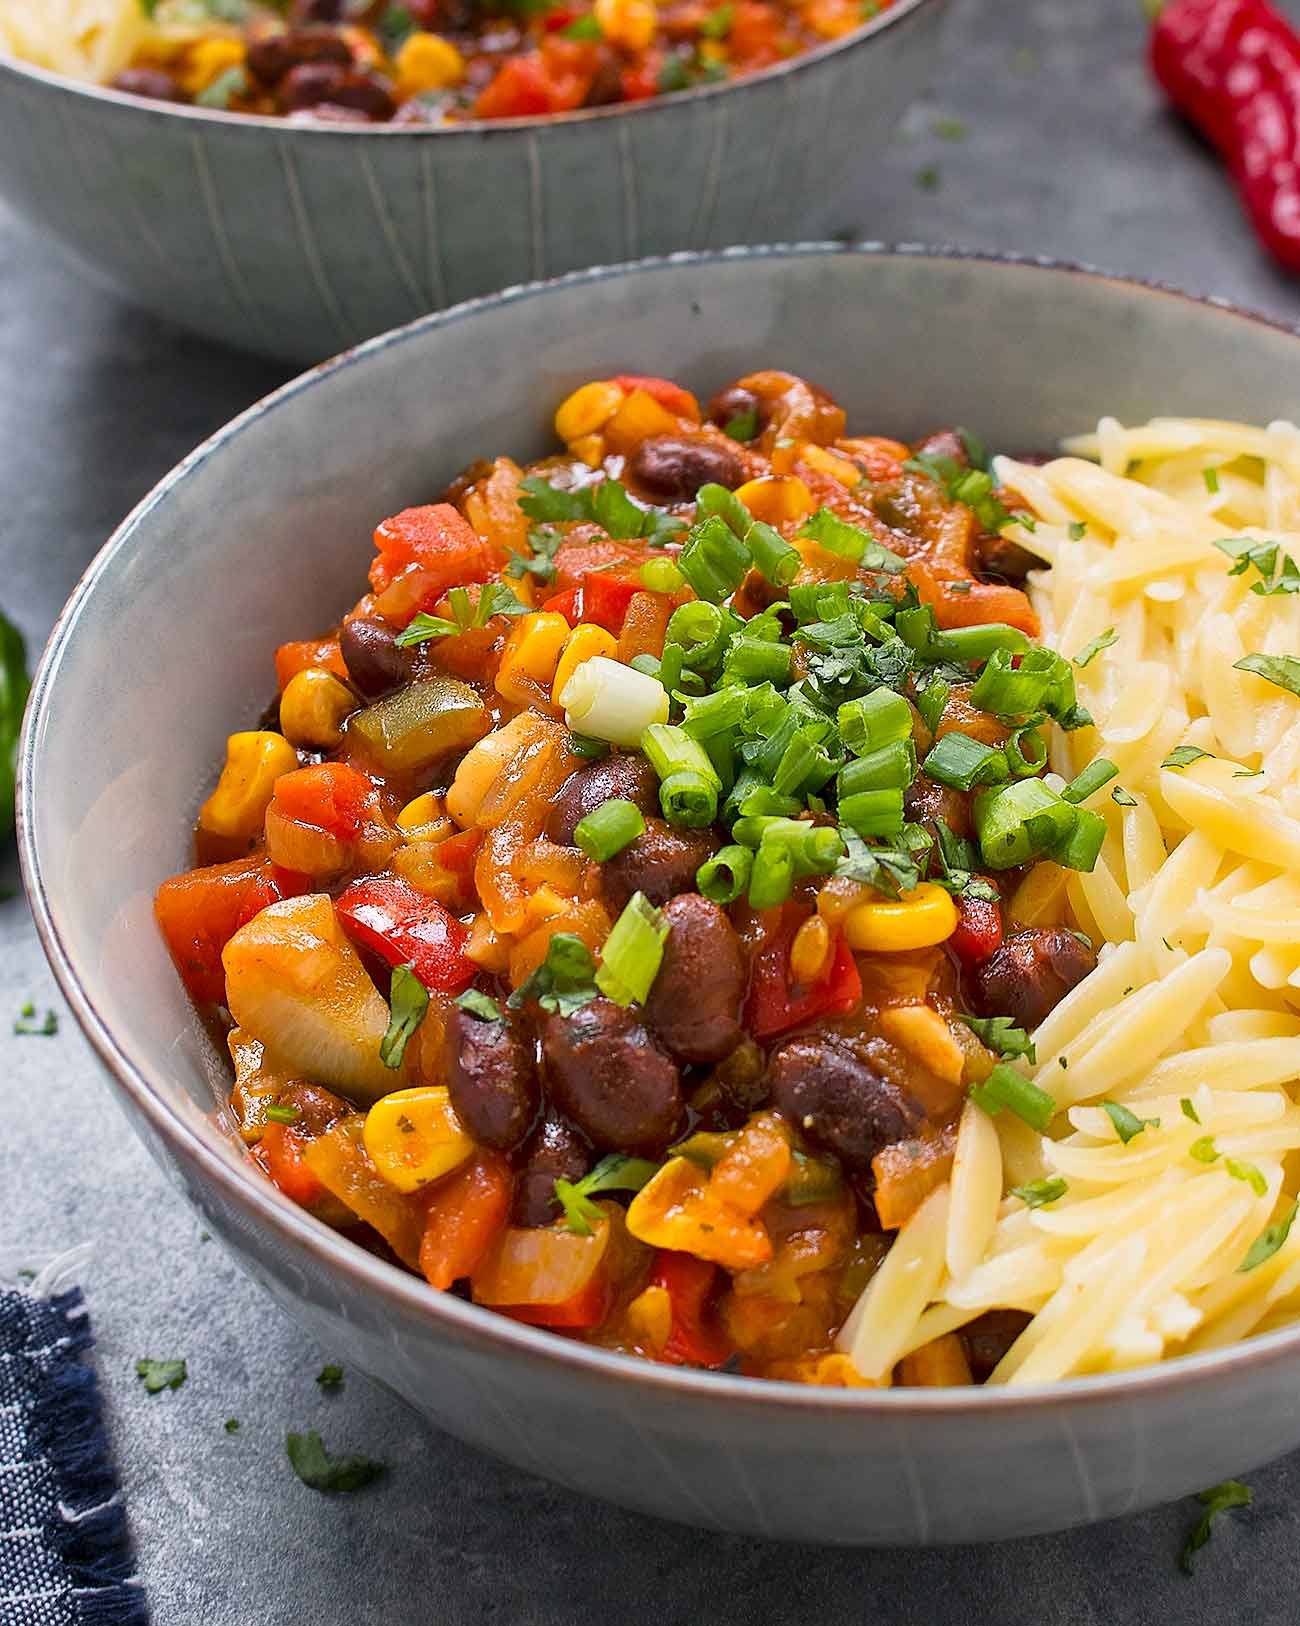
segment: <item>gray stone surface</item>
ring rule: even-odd
[[[20,897],[0,905],[0,1248],[32,1263],[86,1239],[96,1246],[86,1276],[114,1442],[157,1625],[256,1626],[516,1622],[540,1626],[655,1620],[665,1626],[942,1621],[998,1626],[1122,1626],[1148,1620],[1294,1622],[1300,1461],[1253,1474],[1255,1511],[1225,1521],[1192,1581],[1177,1572],[1176,1555],[1194,1504],[1037,1542],[946,1552],[833,1553],[702,1535],[578,1500],[428,1432],[400,1404],[353,1373],[338,1393],[322,1394],[313,1377],[332,1352],[313,1347],[203,1235],[129,1133],[67,1016],[57,1038],[9,1038],[7,1016],[28,999],[59,1004]],[[1300,319],[1300,292],[1259,258],[1216,163],[1161,109],[1145,78],[1137,0],[1038,0],[1034,6],[955,0],[951,31],[935,65],[931,92],[888,153],[863,153],[860,195],[844,203],[846,232],[1071,256],[1227,296],[1289,319]],[[69,271],[53,252],[0,215],[0,597],[36,644],[89,558],[117,519],[185,450],[281,378],[275,367],[209,349],[119,305]],[[364,1450],[390,1462],[388,1480],[355,1497],[328,1500],[299,1486],[284,1462],[284,1432],[313,1425],[332,1447]],[[191,1379],[181,1391],[146,1398],[132,1372],[142,1354],[187,1357]],[[203,606],[178,605],[202,650]],[[965,139],[943,139],[934,122],[964,119]],[[16,883],[12,859],[0,857],[0,886]],[[917,182],[936,166],[938,187]]]

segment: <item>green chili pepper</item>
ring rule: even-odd
[[[30,678],[27,671],[25,642],[19,630],[0,611],[0,840],[7,838],[13,828],[19,738],[25,705],[30,689]]]

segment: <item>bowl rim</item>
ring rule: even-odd
[[[690,105],[783,79],[792,79],[837,54],[861,46],[928,9],[941,11],[949,0],[894,0],[886,9],[845,35],[825,42],[788,59],[739,78],[636,101],[560,113],[491,120],[468,120],[447,126],[334,124],[307,120],[293,123],[281,117],[239,113],[193,105],[155,102],[88,81],[82,81],[8,55],[0,54],[0,73],[8,71],[41,85],[158,119],[176,118],[225,128],[304,133],[309,140],[335,135],[347,139],[366,137],[396,140],[406,136],[418,139],[486,138],[511,132],[571,127],[594,121],[633,117],[670,107]]]
[[[273,413],[292,406],[300,394],[384,351],[494,310],[544,298],[554,290],[710,265],[839,257],[984,264],[1008,270],[1095,281],[1143,298],[1184,302],[1300,341],[1300,327],[1215,296],[1200,296],[1166,283],[1108,272],[1082,262],[948,245],[804,242],[655,256],[519,285],[435,312],[363,342],[298,375],[247,408],[198,445],[140,500],[93,557],[54,623],[33,677],[19,748],[16,824],[21,871],[40,942],[72,1013],[110,1076],[181,1163],[197,1164],[233,1206],[313,1255],[357,1291],[388,1300],[410,1314],[444,1322],[469,1339],[499,1344],[508,1354],[537,1358],[595,1381],[653,1389],[688,1400],[710,1399],[791,1411],[875,1417],[951,1418],[1033,1411],[1070,1402],[1092,1408],[1193,1387],[1205,1380],[1293,1360],[1300,1347],[1300,1323],[1229,1346],[1121,1372],[1071,1378],[1031,1388],[839,1389],[661,1364],[563,1338],[434,1289],[416,1276],[372,1255],[286,1200],[246,1168],[219,1155],[120,1047],[59,935],[46,885],[35,832],[36,757],[48,701],[83,606],[143,522],[212,455]]]

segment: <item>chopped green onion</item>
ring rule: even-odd
[[[628,799],[615,798],[603,803],[579,820],[573,832],[573,843],[594,861],[603,863],[623,850],[645,832],[645,821],[640,809]]]
[[[1073,541],[1079,541],[1083,539],[1087,532],[1087,526],[1085,522],[1079,521],[1071,521],[1068,526],[1068,532],[1069,538]]]
[[[791,611],[799,625],[834,621],[837,617],[850,613],[853,600],[847,582],[816,582],[790,586],[788,594]]]
[[[1195,1140],[1188,1149],[1190,1157],[1199,1162],[1209,1164],[1215,1162],[1220,1155],[1212,1136],[1203,1136]]]
[[[912,732],[912,713],[907,701],[891,689],[879,688],[864,696],[840,704],[837,714],[838,730],[844,746],[856,756],[865,756],[897,741],[909,740]]]
[[[1104,1100],[1101,1105],[1113,1126],[1120,1141],[1126,1145],[1147,1127],[1158,1128],[1160,1124],[1160,1118],[1142,1119],[1122,1104]]]
[[[915,696],[914,703],[919,714],[932,735],[936,732],[938,725],[947,706],[951,693],[951,684],[940,678],[936,678]]]
[[[923,769],[926,775],[937,783],[962,791],[969,791],[976,786],[1001,783],[1009,777],[1009,766],[1004,752],[956,730],[944,734],[935,744],[924,760]]]
[[[776,685],[784,685],[790,678],[791,650],[788,645],[745,634],[733,638],[724,658],[722,672],[722,682],[754,685],[770,682]]]
[[[794,862],[790,847],[780,843],[764,843],[759,849],[753,861],[749,883],[748,900],[751,907],[759,910],[776,907],[788,899],[792,891],[794,879]]]
[[[270,1103],[265,1108],[264,1116],[268,1121],[284,1125],[289,1125],[297,1122],[301,1116],[301,1109],[295,1106],[281,1103]]]
[[[642,586],[649,591],[668,594],[676,592],[683,584],[685,578],[672,560],[664,557],[658,557],[646,561],[640,568],[639,576]]]
[[[902,574],[906,569],[906,559],[883,546],[870,532],[842,520],[829,509],[823,506],[806,520],[798,534],[802,538],[810,538],[827,551],[848,559],[865,570],[882,574]]]
[[[1073,696],[1068,664],[1053,652],[1042,648],[1028,650],[1021,655],[1019,665],[1012,665],[1016,652],[1008,647],[992,651],[971,692],[970,701],[972,706],[998,716],[1015,717],[1050,709],[1049,700],[1057,691],[1064,692],[1064,683],[1069,679],[1071,700]]]
[[[1220,488],[1218,470],[1213,467],[1208,467],[1202,470],[1204,483],[1209,494],[1218,495]]]
[[[752,869],[753,855],[748,848],[737,844],[728,844],[700,866],[696,875],[696,886],[701,895],[724,907],[735,901],[745,892]]]
[[[1048,1129],[1056,1111],[1056,1105],[1052,1097],[1007,1063],[998,1063],[991,1071],[983,1083],[971,1089],[969,1097],[991,1117],[1004,1107],[1042,1134]]]
[[[1199,1126],[1202,1122],[1194,1104],[1190,1097],[1182,1097],[1180,1101],[1180,1108],[1184,1116]]]
[[[754,521],[748,510],[734,492],[718,483],[707,483],[700,487],[696,495],[696,511],[699,518],[715,516],[723,520],[737,537],[743,539]]]
[[[712,823],[716,817],[721,778],[704,748],[679,726],[656,723],[645,730],[640,741],[641,748],[660,777],[660,803],[666,820],[678,827],[699,828]]]
[[[1058,846],[1052,851],[1051,856],[1060,866],[1082,873],[1090,873],[1094,869],[1107,833],[1106,823],[1102,815],[1078,806],[1073,825]]]
[[[969,1027],[987,1048],[1005,1057],[1015,1057],[1024,1056],[1032,1065],[1036,1060],[1036,1049],[1026,1030],[1016,1025],[1013,1018],[1006,1016],[982,1018],[958,1012],[959,1020]]]
[[[1238,1269],[1238,1273],[1246,1273],[1256,1268],[1277,1253],[1289,1237],[1300,1204],[1294,1201],[1282,1219],[1268,1226],[1251,1245]]]
[[[610,746],[606,741],[576,733],[570,733],[569,749],[572,753],[588,760],[598,760],[610,754]]]
[[[882,789],[856,793],[839,799],[837,812],[839,819],[862,838],[879,837],[895,837],[901,835],[905,821],[904,792],[900,789]]]
[[[1119,771],[1114,763],[1103,757],[1098,757],[1061,791],[1061,795],[1067,802],[1082,803],[1117,776]]]
[[[817,826],[806,820],[758,816],[737,819],[732,832],[736,841],[749,848],[781,848],[790,853],[797,874],[830,873],[844,855],[844,844],[837,831],[831,826]]]
[[[886,789],[906,789],[916,776],[916,753],[911,738],[895,741],[849,762],[839,773],[837,780],[837,793],[841,801],[862,792]]]
[[[596,986],[609,998],[621,1006],[645,1002],[662,962],[664,944],[670,928],[661,910],[651,905],[643,893],[638,890],[629,900],[601,950],[601,962],[595,974]]]
[[[739,587],[751,565],[749,549],[722,518],[711,516],[691,530],[677,560],[679,570],[701,599],[719,604]]]
[[[717,690],[704,696],[687,698],[684,703],[684,714],[680,726],[690,736],[701,741],[706,741],[714,736],[734,734],[745,717],[747,706],[746,691],[738,686]]]
[[[702,600],[694,600],[678,607],[669,620],[665,635],[665,646],[680,646],[684,652],[683,659],[685,666],[695,671],[710,671],[720,664],[729,638],[738,622],[718,607]]]
[[[426,1014],[429,1003],[428,990],[415,974],[411,964],[394,967],[390,981],[390,1022],[379,1049],[381,1062],[391,1070],[401,1067],[407,1044]]]
[[[772,526],[760,521],[754,521],[744,535],[744,542],[752,554],[754,565],[767,580],[779,588],[787,587],[802,565],[801,555]]]
[[[577,667],[558,699],[565,709],[565,720],[569,729],[631,749],[637,746],[648,726],[666,721],[670,710],[668,696],[660,681],[606,656],[593,656]]]
[[[994,790],[977,794],[972,811],[983,862],[993,869],[1012,869],[1059,847],[1073,829],[1079,812],[1037,778],[1015,780]]]
[[[1122,786],[1117,785],[1112,789],[1111,798],[1115,804],[1125,807],[1136,807],[1138,803],[1136,798]]]
[[[1025,654],[1031,650],[1031,641],[1024,633],[1013,627],[1003,624],[982,624],[940,631],[933,638],[930,651],[936,658],[961,663],[985,659],[1000,651]]]
[[[1048,745],[1036,724],[1014,730],[1002,747],[1011,774],[1015,779],[1039,774],[1048,763]]]

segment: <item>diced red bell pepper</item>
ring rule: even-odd
[[[827,1014],[842,1014],[854,1008],[862,999],[862,984],[854,957],[842,932],[837,932],[830,970],[820,982],[799,989],[790,984],[790,950],[795,934],[808,912],[787,906],[781,929],[756,957],[745,1014],[745,1026],[756,1038],[765,1038]]]
[[[554,561],[556,568],[555,588],[557,592],[583,585],[585,577],[591,572],[599,570],[603,573],[606,566],[626,566],[631,575],[651,556],[646,545],[640,542],[620,541],[602,538],[598,540],[581,540],[567,541],[557,550]]]
[[[490,1151],[481,1151],[474,1159],[434,1187],[429,1203],[419,1255],[420,1269],[432,1286],[445,1291],[455,1282],[469,1277],[507,1222],[512,1190],[512,1175],[504,1158]]]
[[[718,1276],[718,1266],[685,1253],[661,1250],[657,1254],[649,1285],[663,1288],[668,1294],[672,1310],[671,1331],[661,1356],[667,1363],[717,1368],[725,1364],[733,1351],[719,1329],[708,1324],[706,1305]]]
[[[462,953],[469,931],[438,902],[396,877],[361,879],[347,888],[336,901],[337,916],[350,936],[394,966],[410,964],[414,974],[427,989],[450,993],[461,993],[473,979],[478,967]]]
[[[569,587],[545,600],[541,607],[545,611],[563,614],[572,628],[582,620],[583,596],[581,587]]]
[[[582,104],[594,76],[594,53],[590,45],[548,33],[540,50],[508,58],[476,100],[473,113],[480,118],[520,117],[569,111]]]
[[[293,1131],[293,1127],[268,1120],[264,1127],[260,1141],[252,1150],[252,1155],[279,1190],[294,1202],[304,1207],[311,1207],[326,1195],[325,1188],[304,1161],[303,1154],[311,1139]]]
[[[431,602],[452,586],[489,580],[496,572],[500,561],[492,548],[476,534],[465,518],[450,504],[443,503],[410,508],[384,520],[375,531],[374,539],[379,555],[370,568],[370,581],[376,592],[381,594],[408,566],[419,566],[421,571],[421,591]]]
[[[612,1295],[609,1280],[603,1271],[597,1271],[585,1287],[571,1298],[560,1303],[504,1306],[494,1306],[497,1312],[524,1323],[560,1329],[579,1330],[598,1326],[607,1315]]]
[[[546,12],[542,19],[543,28],[547,32],[558,32],[567,27],[578,17],[579,13],[575,10],[566,6],[560,6]]]
[[[675,415],[688,418],[697,423],[701,420],[700,408],[694,395],[672,381],[654,375],[615,375],[613,382],[629,393],[638,389],[642,390]]]
[[[629,579],[616,569],[608,571],[590,571],[583,577],[583,620],[597,624],[618,637],[632,600],[636,594],[642,590],[639,575],[634,575]]]
[[[948,940],[948,945],[966,967],[973,967],[986,959],[1000,947],[1003,937],[1001,907],[997,901],[965,897],[958,900],[959,916],[958,924]]]
[[[155,914],[178,970],[191,996],[199,1003],[223,1003],[225,996],[225,981],[221,958],[223,948],[236,931],[272,902],[307,891],[305,879],[272,865],[264,856],[260,855],[200,868],[164,881],[155,898]]]
[[[283,775],[274,782],[273,803],[276,811],[286,818],[320,829],[344,842],[355,840],[376,798],[376,787],[368,776],[345,763],[327,762],[296,770]]]

